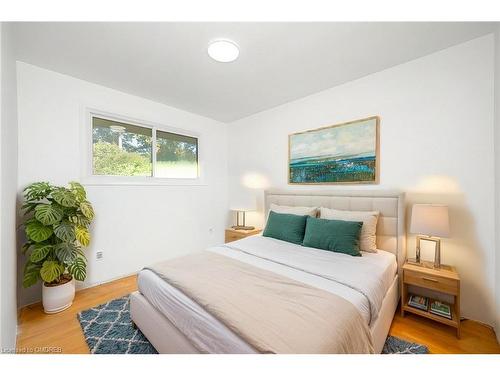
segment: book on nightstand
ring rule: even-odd
[[[430,311],[433,314],[452,320],[451,306],[445,303],[435,300],[431,302]]]
[[[426,297],[415,295],[410,295],[408,302],[408,305],[415,308],[426,311],[428,310],[429,299]]]

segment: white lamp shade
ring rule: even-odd
[[[255,211],[257,204],[256,197],[254,192],[248,189],[241,188],[236,191],[232,192],[230,199],[230,203],[229,207],[231,211],[238,211],[242,212]]]
[[[249,212],[254,211],[257,209],[254,207],[231,207],[230,209],[231,211],[242,212]]]
[[[444,205],[430,204],[415,204],[412,209],[410,232],[413,233],[423,235],[439,237],[449,237],[450,232],[449,221],[448,207]]]

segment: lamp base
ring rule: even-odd
[[[418,262],[416,258],[407,258],[406,262],[413,265],[422,265],[422,262],[419,260]]]
[[[245,211],[241,211],[242,213],[243,221],[241,226],[240,223],[239,217],[240,217],[239,213],[240,211],[236,211],[236,225],[232,226],[233,229],[238,230],[252,230],[256,228],[252,226],[246,226],[245,219]]]
[[[416,238],[416,262],[418,263],[422,263],[420,257],[420,242],[421,240],[430,241],[435,243],[435,256],[433,268],[437,269],[441,268],[441,256],[440,252],[441,246],[441,239],[437,237],[426,236],[418,235]]]
[[[415,262],[417,261],[413,258],[408,258],[406,262],[409,264],[428,269],[447,269],[450,267],[442,264],[438,267],[435,266],[434,262],[429,261],[425,261]]]
[[[237,230],[253,230],[256,228],[253,226],[242,226],[236,225],[231,227],[234,229]]]

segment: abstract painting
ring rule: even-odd
[[[289,184],[295,184],[378,183],[379,125],[379,118],[377,116],[293,134],[289,135]]]

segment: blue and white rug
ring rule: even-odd
[[[82,327],[86,341],[92,354],[157,354],[157,352],[140,330],[133,327],[130,317],[129,306],[129,295],[123,297],[98,306],[82,312],[78,313],[78,318]],[[382,352],[382,354],[427,354],[429,350],[425,346],[409,342],[403,340],[392,336],[388,336]]]
[[[382,354],[427,354],[430,352],[426,346],[414,343],[409,342],[393,336],[388,336],[384,345],[382,352]]]
[[[134,328],[130,318],[129,299],[129,295],[123,297],[84,311],[78,313],[78,318],[82,327],[86,341],[92,354],[157,354],[157,352],[140,330]]]

